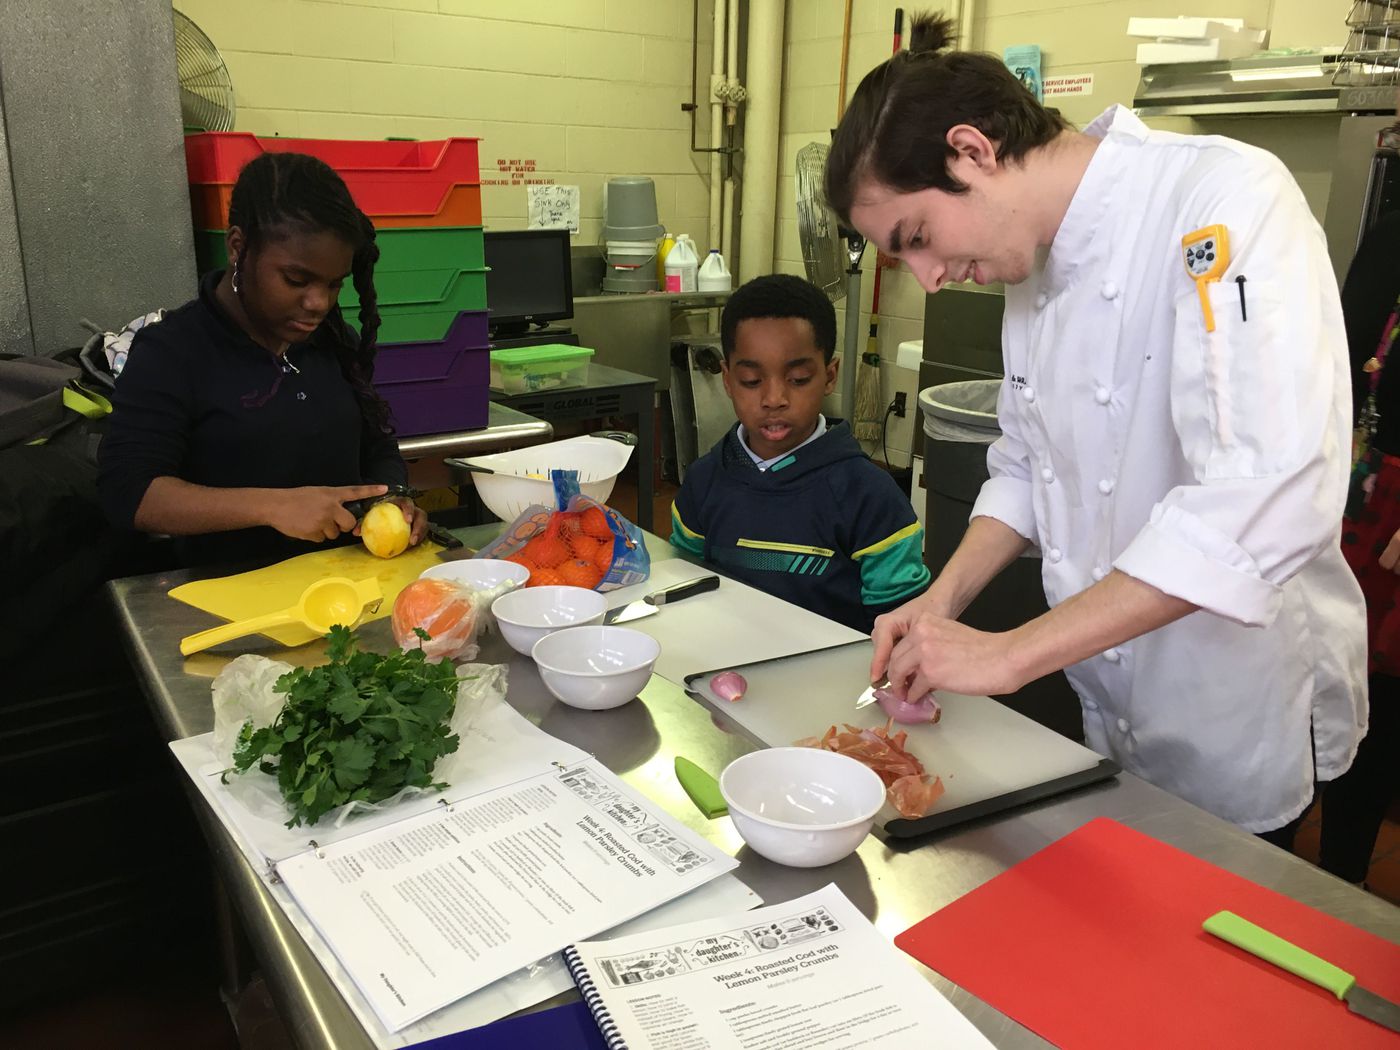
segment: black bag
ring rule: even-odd
[[[59,443],[91,455],[94,447],[92,423],[111,413],[111,404],[105,397],[91,389],[77,349],[69,349],[51,357],[28,355],[0,354],[0,451],[21,445]]]

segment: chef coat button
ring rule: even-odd
[[[1047,304],[1049,300],[1049,296],[1045,293],[1041,293],[1036,296],[1035,303],[1037,309],[1043,309]]]
[[[1083,702],[1085,708],[1089,711],[1096,711],[1099,709],[1099,705],[1094,701],[1085,699]]]
[[[1109,300],[1113,300],[1117,298],[1119,294],[1119,287],[1112,281],[1106,281],[1101,287],[1101,294],[1104,299]]]
[[[1118,663],[1121,659],[1121,652],[1116,648],[1111,648],[1104,651],[1103,656],[1109,663]]]
[[[1101,405],[1107,405],[1111,398],[1111,393],[1107,387],[1102,386],[1098,386],[1094,394],[1096,402]]]
[[[1114,482],[1110,479],[1101,479],[1098,484],[1098,489],[1102,495],[1108,496],[1112,493],[1114,488]]]
[[[1058,563],[1062,558],[1062,553],[1060,549],[1052,547],[1047,553],[1048,559],[1053,563]]]
[[[1117,726],[1120,732],[1127,734],[1130,729],[1130,724],[1126,719],[1120,718],[1117,721]]]
[[[1034,389],[1029,386],[1025,386],[1022,390],[1023,397],[1027,403],[1034,403],[1036,396]]]
[[[1096,582],[1103,580],[1106,577],[1107,573],[1105,569],[1099,566],[1095,566],[1092,570],[1091,575]]]
[[[1053,482],[1055,477],[1053,470],[1049,467],[1044,467],[1041,471],[1041,475],[1044,482],[1048,484]]]

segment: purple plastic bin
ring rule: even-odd
[[[489,409],[490,352],[488,334],[488,312],[467,310],[458,315],[442,341],[381,344],[375,359],[374,385],[391,408],[397,434],[404,437],[485,428]]]

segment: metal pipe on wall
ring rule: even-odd
[[[726,131],[731,146],[735,145],[737,114],[737,105],[733,100],[738,86],[738,44],[739,0],[715,0],[716,4],[725,3],[727,8],[726,23],[726,54],[724,72],[728,84],[730,101],[725,105],[725,121]],[[737,271],[734,240],[736,223],[735,200],[734,159],[732,153],[728,160],[722,192],[722,253],[732,271]]]
[[[739,243],[740,281],[746,281],[771,271],[774,259],[779,149],[780,94],[782,77],[785,0],[750,0],[745,80],[748,106],[745,127],[745,175],[741,189],[742,222]]]
[[[977,16],[977,0],[959,0],[958,7],[959,40],[958,45],[962,50],[975,50],[975,23]]]
[[[725,24],[726,0],[713,0],[713,32],[710,81],[711,149],[718,151],[724,143],[724,105],[715,90],[725,80]],[[723,211],[723,154],[713,151],[710,155],[708,238],[705,250],[721,247],[724,216]]]

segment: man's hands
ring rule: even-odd
[[[936,688],[972,695],[1005,695],[1017,691],[1027,680],[1015,663],[1012,642],[1015,634],[978,631],[951,618],[946,607],[932,591],[877,619],[873,634],[875,652],[871,667],[871,682],[888,678],[892,690],[903,699],[917,701]]]

